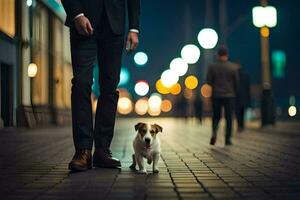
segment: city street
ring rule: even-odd
[[[235,133],[232,146],[224,146],[223,131],[221,126],[216,146],[209,146],[209,141],[211,132],[208,119],[202,126],[194,121],[188,121],[170,118],[132,118],[128,119],[118,119],[112,147],[113,155],[122,160],[122,170],[94,168],[84,173],[69,173],[67,166],[73,154],[73,145],[70,127],[60,128],[25,129],[21,130],[13,128],[1,130],[0,135],[1,146],[0,157],[0,185],[1,199],[44,199],[159,199],[163,200],[168,199],[299,199],[300,195],[300,133],[296,130],[289,130],[286,126],[282,131],[279,129],[249,130],[239,134]],[[132,141],[135,135],[134,126],[139,121],[157,123],[163,127],[163,131],[160,135],[162,146],[162,153],[160,161],[160,174],[152,174],[151,166],[147,166],[149,175],[139,175],[129,169],[131,163],[132,147]]]

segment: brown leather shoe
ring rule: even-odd
[[[113,157],[111,151],[108,149],[97,148],[94,153],[93,156],[93,166],[96,167],[113,168],[120,168],[121,166],[121,164],[119,160]]]
[[[74,171],[85,171],[91,168],[92,168],[92,159],[91,150],[77,150],[70,163],[69,164],[69,170]]]

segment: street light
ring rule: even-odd
[[[266,26],[267,27],[275,27],[277,24],[277,11],[275,7],[271,6],[257,6],[252,9],[252,15],[254,27],[255,26],[259,28]]]
[[[262,76],[262,87],[263,89],[261,107],[261,114],[262,126],[275,123],[275,115],[274,98],[272,94],[271,85],[270,67],[269,54],[269,40],[270,32],[269,28],[276,26],[277,22],[277,12],[275,7],[267,5],[267,0],[261,0],[261,6],[257,6],[252,9],[252,18],[254,26],[260,28],[261,44],[261,54]]]
[[[30,87],[30,99],[31,107],[34,114],[33,94],[33,79],[37,74],[38,68],[36,64],[35,63],[31,63],[28,65],[27,74],[30,79],[30,83],[29,81]]]
[[[30,63],[28,66],[27,74],[28,72],[28,77],[33,78],[36,76],[37,72],[38,68],[37,70],[37,65],[34,63]]]

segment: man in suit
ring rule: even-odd
[[[72,108],[72,117],[73,137],[75,149],[75,154],[69,164],[69,169],[73,171],[85,171],[93,166],[98,167],[108,167],[113,168],[121,166],[120,160],[112,157],[110,146],[113,137],[117,105],[119,94],[117,90],[119,79],[122,53],[124,45],[125,25],[126,14],[128,12],[129,26],[126,43],[126,47],[127,51],[134,51],[138,44],[140,9],[140,0],[61,0],[67,15],[65,24],[70,27],[71,52],[73,72],[71,100]],[[91,98],[91,86],[93,82],[93,68],[96,57],[98,57],[100,94],[97,105],[94,128],[93,125]],[[95,144],[95,151],[93,157],[91,152],[94,140]]]
[[[224,107],[225,112],[226,124],[226,132],[225,145],[231,145],[232,123],[232,115],[233,109],[234,99],[236,95],[238,80],[237,68],[234,64],[228,61],[228,50],[224,47],[220,47],[218,51],[218,60],[214,63],[209,66],[207,76],[207,83],[211,85],[213,93],[212,98],[213,109],[212,128],[212,136],[210,142],[211,145],[214,145],[216,141],[217,135],[218,126],[221,116],[222,107]]]

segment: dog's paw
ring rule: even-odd
[[[156,169],[153,169],[153,173],[159,173],[159,169],[158,168],[154,168]]]
[[[140,174],[147,174],[147,172],[144,168],[143,170],[138,170],[137,173]]]

